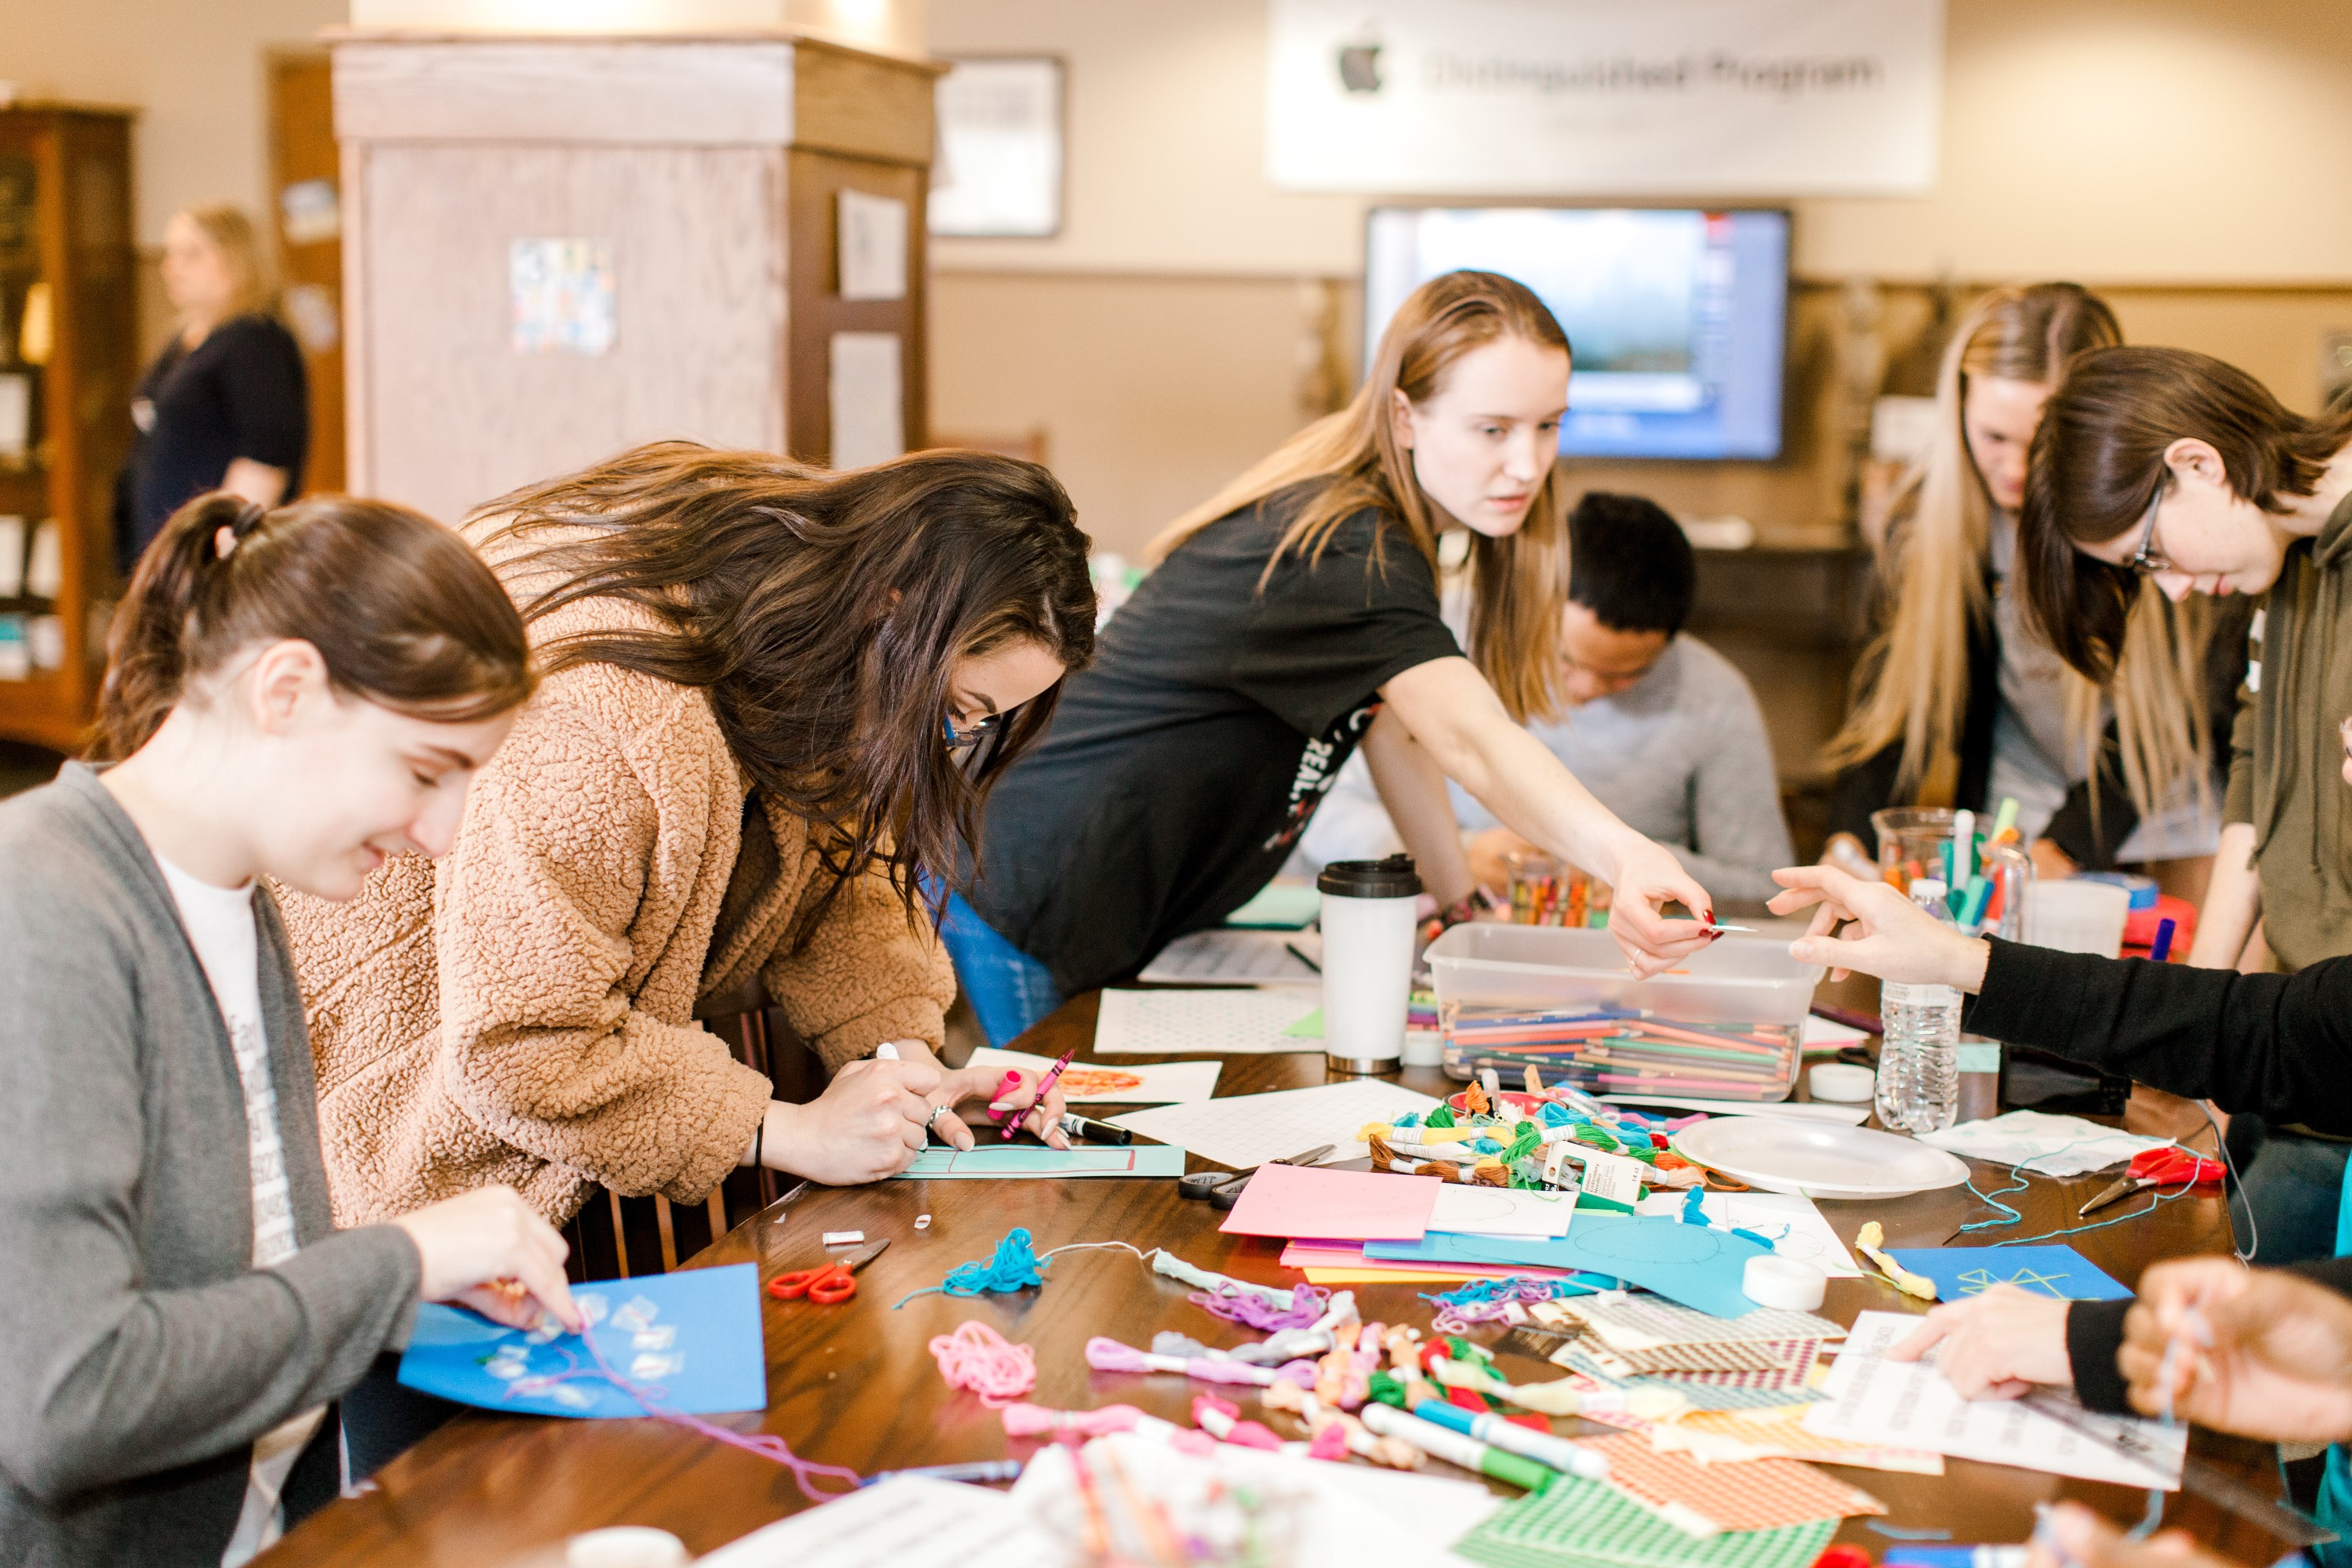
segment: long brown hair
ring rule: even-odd
[[[268,510],[225,491],[194,498],[173,513],[142,556],[112,624],[94,737],[84,753],[94,762],[119,761],[144,745],[192,684],[255,643],[298,638],[316,647],[336,689],[412,716],[451,723],[494,717],[527,701],[536,679],[522,621],[494,574],[460,537],[419,513],[384,502],[327,496]]]
[[[2169,479],[2164,453],[2175,440],[2193,437],[2215,447],[2231,492],[2265,511],[2280,510],[2281,497],[2312,495],[2331,459],[2352,440],[2352,408],[2307,418],[2286,408],[2253,376],[2212,356],[2172,348],[2115,348],[2080,358],[2049,401],[2033,441],[2020,533],[2020,552],[2030,602],[2057,652],[2091,679],[2104,679],[2124,651],[2127,615],[2141,587],[2137,573],[2081,553],[2078,546],[2106,543],[2140,526],[2149,507]]]
[[[1362,386],[1346,407],[1310,425],[1202,503],[1176,519],[1150,544],[1150,559],[1158,563],[1212,522],[1292,487],[1319,480],[1269,559],[1261,587],[1285,556],[1295,552],[1314,561],[1343,521],[1370,507],[1387,516],[1436,570],[1438,526],[1433,504],[1415,479],[1412,455],[1395,437],[1394,394],[1420,405],[1435,395],[1461,357],[1491,342],[1512,337],[1570,353],[1569,339],[1549,310],[1526,286],[1500,275],[1463,269],[1432,279],[1409,295],[1386,329]],[[1521,528],[1503,539],[1471,531],[1470,656],[1516,721],[1555,718],[1559,710],[1559,613],[1568,577],[1564,495],[1556,467],[1542,479]]]
[[[1962,410],[1971,376],[2053,384],[2075,354],[2122,341],[2116,321],[2106,304],[2075,284],[2049,283],[1994,289],[1975,302],[1956,328],[1938,368],[1935,437],[1924,458],[1904,477],[1894,504],[1898,524],[1890,532],[1880,571],[1887,613],[1864,656],[1858,700],[1824,754],[1832,767],[1849,767],[1901,741],[1898,789],[1908,793],[1956,754],[1969,698],[1967,642],[1970,625],[1986,625],[1991,614],[1984,579],[1990,542],[1990,501],[1966,440]]]
[[[968,772],[943,742],[956,662],[1026,639],[1076,670],[1092,658],[1096,606],[1084,536],[1064,488],[1040,465],[974,451],[933,450],[839,474],[767,454],[666,441],[638,447],[597,466],[502,497],[477,515],[504,518],[490,540],[560,525],[588,531],[528,550],[517,562],[523,580],[552,576],[522,607],[527,621],[594,595],[619,597],[651,612],[660,629],[614,629],[560,637],[542,650],[550,672],[599,661],[706,690],[729,747],[760,789],[808,821],[835,880],[796,922],[793,941],[804,943],[845,879],[882,863],[913,918],[920,873],[954,874],[960,846],[976,847],[983,793],[1050,722],[1059,686],[1024,705]]]

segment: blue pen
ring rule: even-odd
[[[912,1468],[878,1472],[863,1481],[860,1485],[870,1487],[898,1477],[913,1476],[963,1482],[990,1482],[1016,1480],[1024,1470],[1024,1461],[1017,1459],[1001,1459]]]
[[[1489,1413],[1475,1413],[1433,1398],[1417,1405],[1411,1413],[1418,1418],[1463,1433],[1486,1445],[1532,1459],[1553,1469],[1591,1480],[1606,1480],[1610,1470],[1606,1457],[1558,1437],[1538,1433]]]
[[[2150,961],[2160,963],[2167,962],[2176,930],[2176,921],[2169,917],[2159,920],[2151,947]]]
[[[1932,1546],[1903,1546],[1889,1549],[1882,1560],[1883,1568],[2024,1568],[2031,1549],[2024,1545],[1939,1545]]]

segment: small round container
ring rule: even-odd
[[[1318,874],[1327,1069],[1351,1076],[1391,1073],[1400,1067],[1407,1023],[1418,900],[1423,888],[1411,857],[1400,854],[1382,860],[1332,861]]]
[[[1821,1308],[1825,1295],[1826,1276],[1823,1270],[1803,1260],[1769,1254],[1749,1258],[1744,1265],[1742,1293],[1760,1306],[1786,1310],[1811,1311]]]
[[[1871,1100],[1874,1091],[1875,1074],[1870,1068],[1850,1063],[1822,1063],[1812,1066],[1808,1072],[1808,1087],[1814,1100],[1842,1103],[1860,1103]]]

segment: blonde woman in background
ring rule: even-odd
[[[1650,973],[1712,940],[1694,921],[1664,918],[1668,902],[1707,915],[1710,897],[1674,858],[1602,806],[1522,723],[1560,711],[1564,511],[1555,464],[1571,366],[1569,341],[1545,305],[1523,285],[1487,272],[1455,271],[1423,283],[1397,310],[1349,406],[1312,425],[1164,531],[1152,548],[1159,564],[1104,629],[1097,664],[1071,678],[1050,734],[1007,771],[988,808],[980,874],[962,877],[941,931],[983,1029],[1000,1044],[1073,994],[1135,972],[1171,939],[1219,924],[1276,874],[1358,745],[1428,892],[1457,911],[1473,887],[1445,784],[1454,779],[1507,827],[1614,885],[1612,931],[1638,969]],[[1468,540],[1471,589],[1466,652],[1440,614],[1438,538],[1458,531]]]
[[[1944,804],[1982,811],[2013,796],[2039,871],[2047,878],[2128,862],[2206,858],[2187,879],[2197,897],[2219,833],[2218,803],[2210,780],[2217,727],[2226,735],[2244,645],[2243,621],[2217,634],[2210,604],[2175,605],[2145,589],[2132,610],[2126,653],[2105,694],[2065,666],[2034,628],[2012,581],[2028,450],[2049,394],[2074,355],[2121,341],[2109,307],[2077,285],[2053,283],[1994,289],[1961,320],[1940,365],[1935,446],[1899,488],[1879,568],[1885,617],[1864,660],[1861,696],[1826,756],[1840,772],[1833,792],[1828,858],[1866,874],[1876,851],[1870,815],[1886,806]]]
[[[299,494],[310,434],[305,369],[297,341],[274,316],[254,226],[232,205],[206,205],[177,212],[166,226],[161,269],[165,294],[178,316],[178,329],[139,381],[131,404],[136,442],[117,483],[115,518],[118,565],[126,577],[173,511],[195,495],[223,489],[266,508]]]

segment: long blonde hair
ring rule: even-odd
[[[210,203],[188,206],[176,215],[186,217],[223,256],[235,284],[227,316],[231,318],[249,313],[274,311],[276,300],[255,226],[242,208],[228,203]]]
[[[1418,406],[1434,396],[1456,361],[1485,343],[1512,337],[1570,353],[1570,341],[1547,307],[1526,286],[1496,274],[1463,270],[1431,279],[1406,299],[1385,331],[1363,384],[1347,406],[1311,424],[1205,501],[1179,517],[1150,542],[1148,555],[1157,564],[1203,527],[1290,487],[1323,480],[1290,523],[1260,579],[1261,589],[1286,555],[1295,552],[1315,561],[1343,521],[1369,507],[1394,520],[1436,571],[1438,529],[1432,504],[1414,477],[1411,452],[1397,442],[1393,407],[1397,392]],[[1554,718],[1560,710],[1559,612],[1568,577],[1564,490],[1554,468],[1541,481],[1521,529],[1500,539],[1471,531],[1469,656],[1517,721]]]
[[[1899,790],[1906,793],[1947,771],[1957,753],[1969,697],[1969,628],[1990,619],[1984,574],[1990,541],[1990,503],[1966,440],[1961,414],[1970,375],[2056,384],[2075,355],[2120,342],[2120,330],[2107,305],[2075,284],[2049,283],[1994,289],[1977,301],[1959,322],[1940,363],[1934,443],[1898,489],[1882,572],[1891,609],[1863,658],[1861,697],[1824,753],[1831,766],[1849,766],[1900,742]],[[2105,695],[2116,707],[2123,781],[2136,805],[2147,815],[2182,774],[2194,772],[2200,790],[2209,788],[2210,736],[2200,682],[2209,613],[2205,605],[2176,606],[2144,584],[2131,609],[2126,647]],[[2070,671],[2066,702],[2069,737],[2084,743],[2099,726],[2101,689]]]

